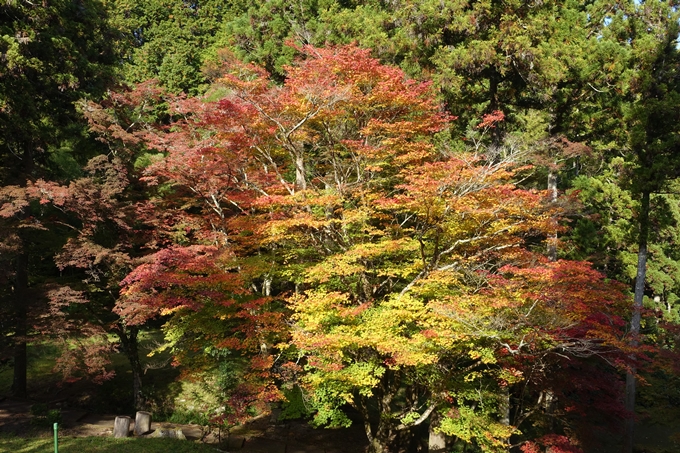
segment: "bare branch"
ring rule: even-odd
[[[425,411],[420,417],[413,422],[408,424],[400,424],[394,429],[398,430],[402,430],[410,428],[414,426],[417,426],[423,423],[430,415],[437,405],[433,402]]]

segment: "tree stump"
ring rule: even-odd
[[[138,411],[136,413],[134,431],[134,435],[142,435],[147,433],[151,431],[151,418],[152,414],[148,412],[144,411]]]
[[[114,424],[114,430],[113,432],[114,438],[124,438],[129,436],[130,426],[131,422],[131,418],[127,416],[116,416]]]

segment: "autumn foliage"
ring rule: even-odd
[[[262,68],[241,63],[226,51],[212,69],[217,81],[204,98],[166,97],[165,121],[118,128],[102,110],[92,109],[91,123],[129,146],[147,146],[143,179],[157,191],[150,205],[157,208],[155,250],[124,279],[116,311],[130,325],[163,315],[176,364],[196,373],[212,365],[199,350],[230,351],[249,363],[230,392],[233,414],[242,415],[248,407],[281,398],[278,387],[298,386],[311,405],[318,425],[342,426],[351,423],[342,408],[350,404],[361,416],[374,453],[415,449],[418,425],[491,451],[507,450],[510,440],[541,436],[539,418],[549,413],[562,421],[557,430],[575,432],[572,409],[556,384],[563,360],[583,361],[598,370],[625,367],[624,323],[625,299],[622,288],[583,262],[551,261],[542,255],[546,239],[564,230],[561,204],[552,202],[550,192],[521,187],[516,181],[532,169],[512,146],[451,149],[445,139],[452,118],[440,109],[430,84],[409,80],[400,69],[383,65],[355,46],[322,48],[300,47],[301,58],[286,70],[285,84],[275,86]],[[574,452],[570,439],[558,436],[524,444],[524,451],[535,451],[539,444]],[[496,111],[480,119],[479,128],[495,128],[505,117]],[[134,93],[127,93],[118,102],[135,108]]]

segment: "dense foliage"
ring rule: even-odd
[[[132,364],[132,400],[137,408],[149,405],[137,343],[139,328],[161,326],[166,339],[156,352],[169,351],[183,378],[205,380],[222,400],[212,414],[218,423],[236,423],[283,402],[317,426],[347,426],[354,418],[363,424],[372,452],[444,450],[473,451],[574,452],[597,448],[596,431],[626,427],[625,448],[632,451],[637,376],[673,376],[680,294],[678,238],[678,12],[674,2],[474,1],[369,2],[333,1],[182,2],[162,0],[139,3],[120,0],[105,3],[9,1],[0,10],[0,160],[1,344],[15,364],[15,394],[26,394],[26,342],[44,334],[61,338],[64,354],[57,366],[67,379],[111,377],[105,358],[118,346]]]

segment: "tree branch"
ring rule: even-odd
[[[413,422],[408,424],[400,424],[394,429],[398,430],[402,430],[410,428],[414,426],[417,426],[421,424],[428,418],[435,408],[437,404],[432,403],[425,411],[420,417]]]

